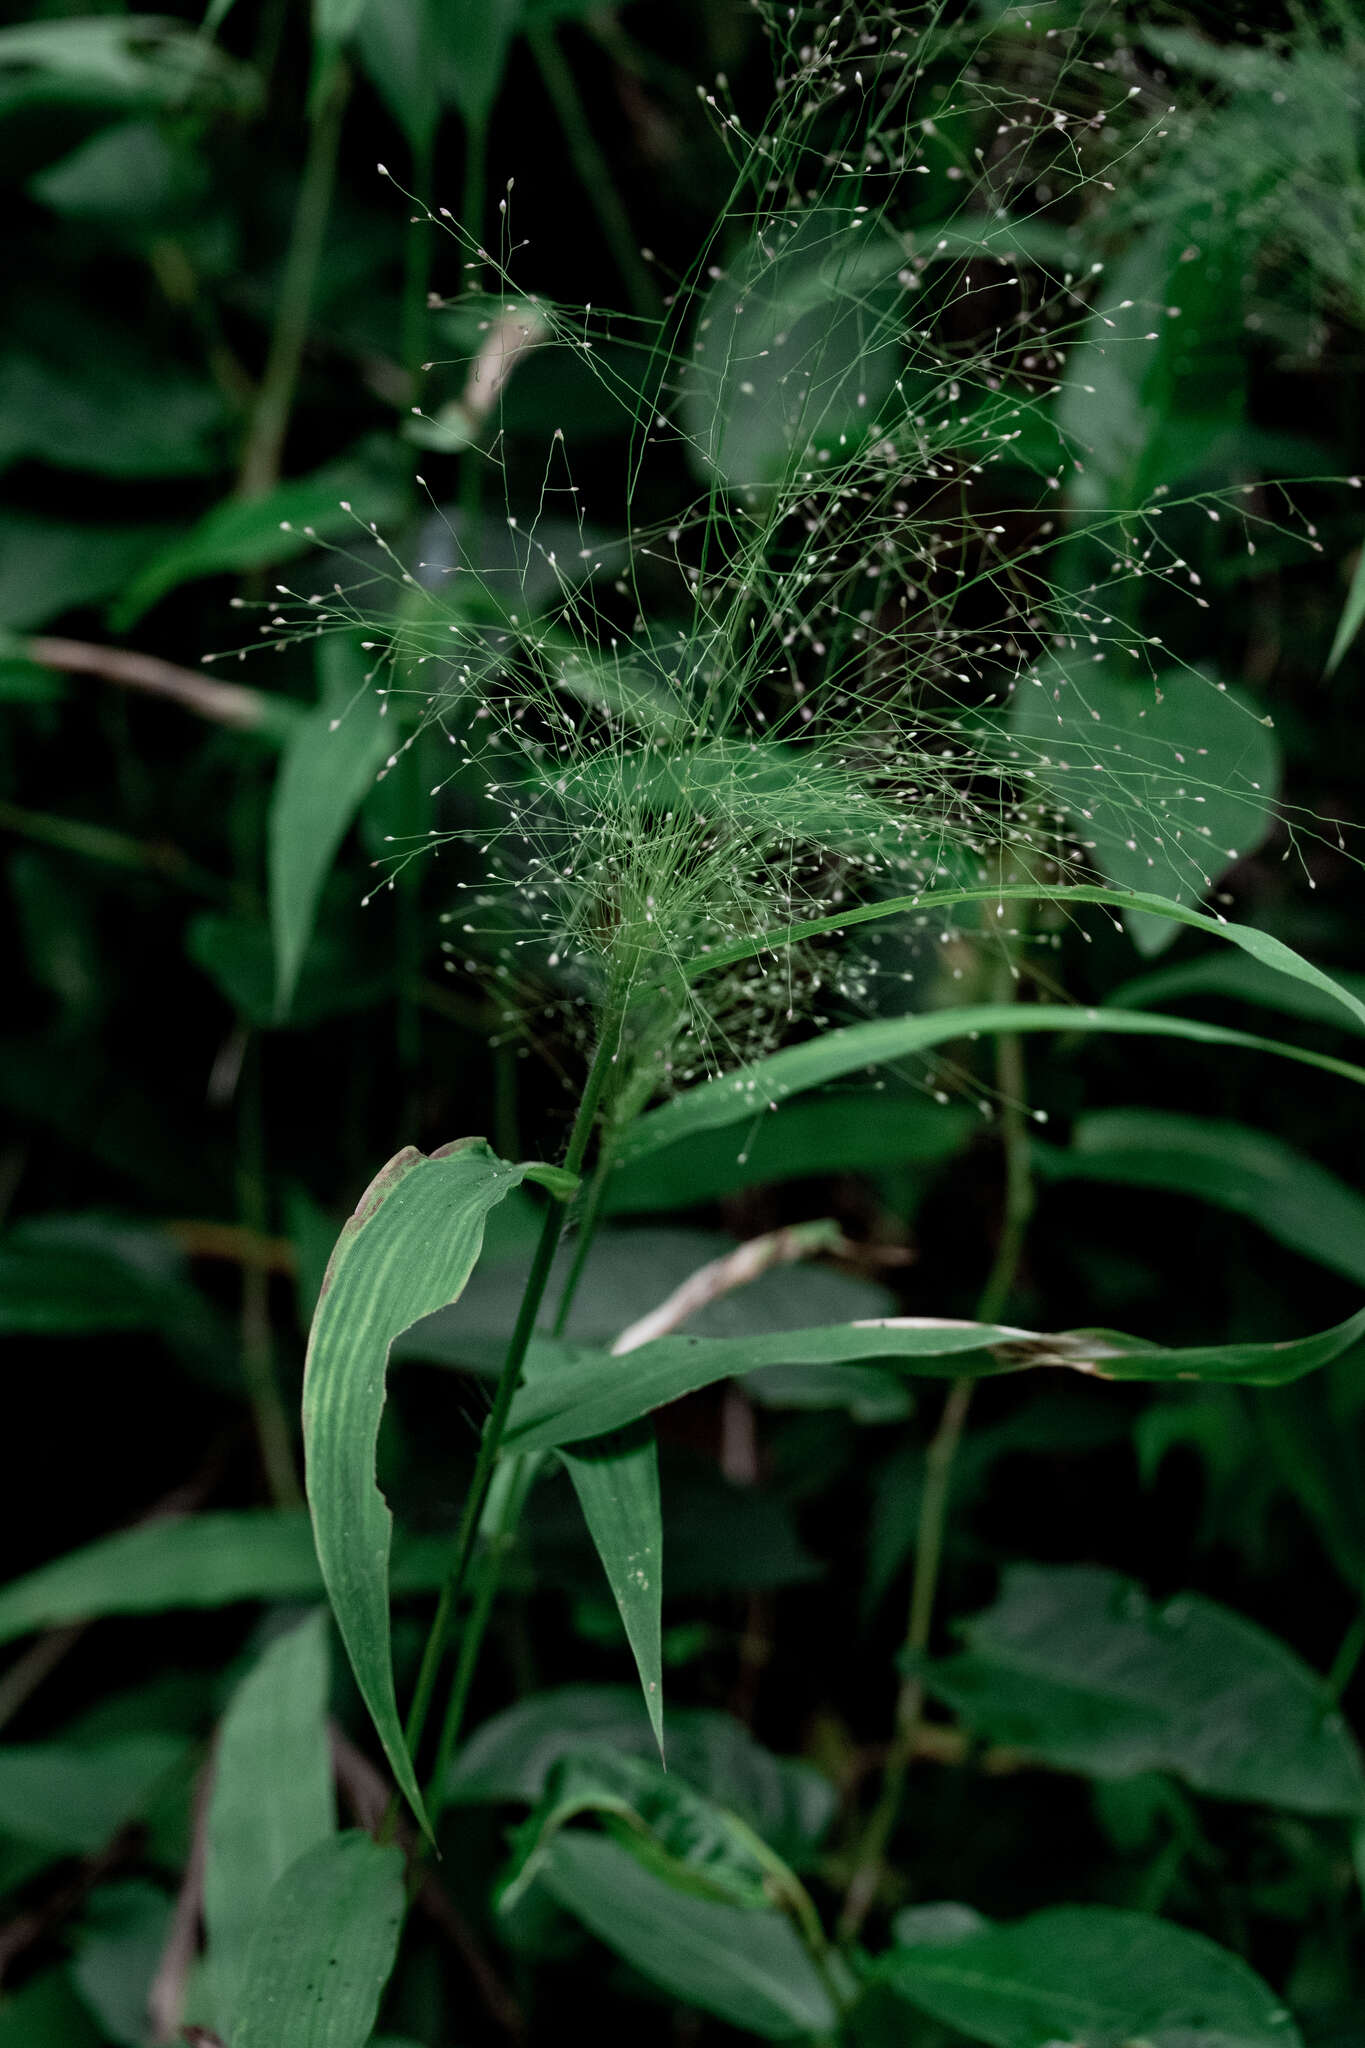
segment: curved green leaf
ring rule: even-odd
[[[1156,1014],[1046,1005],[991,1004],[879,1019],[831,1031],[696,1087],[646,1115],[624,1133],[618,1152],[623,1164],[641,1160],[675,1141],[756,1117],[804,1091],[861,1070],[875,1068],[940,1045],[988,1033],[1091,1033],[1167,1037],[1278,1054],[1365,1084],[1365,1069],[1344,1061],[1205,1022]]]
[[[924,1668],[925,1683],[976,1733],[1023,1749],[1061,1767],[1112,1780],[1154,1770],[1174,1772],[1197,1791],[1309,1813],[1365,1814],[1365,1779],[1359,1754],[1324,1682],[1282,1643],[1236,1613],[1198,1595],[1182,1593],[1156,1606],[1132,1582],[1099,1567],[1022,1565],[1008,1569],[996,1605],[962,1624],[965,1653]]]
[[[774,1910],[754,1910],[691,1896],[648,1870],[622,1845],[590,1833],[564,1832],[551,1843],[540,1878],[556,1900],[632,1966],[680,2000],[770,2040],[832,2033],[838,2020],[831,1995],[788,1917]]]
[[[328,1675],[327,1614],[320,1610],[271,1643],[236,1689],[222,1723],[215,1751],[213,1787],[208,1816],[203,1908],[218,2027],[229,2038],[243,1982],[248,1942],[273,1884],[303,1853],[335,1833],[336,1819],[330,1753],[326,1729]]]
[[[877,1978],[916,2007],[990,2048],[1043,2048],[1044,2043],[1083,2043],[1100,2048],[1147,2041],[1185,2048],[1302,2048],[1293,2019],[1266,1985],[1243,1962],[1200,1935],[1142,1914],[1103,1907],[1059,1907],[1007,1925],[994,1925],[958,1908],[954,1938],[943,1939],[950,1908],[930,1907],[902,1915],[895,1926],[900,1942],[878,1965]]]
[[[1341,991],[1365,1005],[1365,974],[1339,971],[1332,994],[1291,979],[1275,965],[1246,955],[1210,952],[1133,978],[1105,995],[1104,1004],[1126,1010],[1139,1009],[1205,996],[1264,1007],[1355,1032],[1365,1029],[1359,1017],[1344,1015],[1340,998]]]
[[[627,1359],[545,1339],[534,1340],[535,1377],[514,1398],[504,1439],[507,1452],[539,1450],[606,1434],[667,1403],[718,1381],[766,1365],[881,1365],[915,1375],[983,1377],[1040,1366],[1069,1367],[1109,1380],[1155,1382],[1202,1379],[1257,1385],[1279,1385],[1330,1362],[1365,1335],[1364,1308],[1347,1321],[1310,1337],[1278,1343],[1240,1343],[1185,1349],[1164,1349],[1115,1332],[1083,1331],[1047,1334],[999,1326],[914,1318],[873,1320],[756,1337],[709,1339],[681,1335],[662,1338],[633,1350]]]
[[[326,1840],[298,1859],[272,1887],[249,1944],[231,2048],[364,2048],[372,2033],[382,1990],[392,1967],[404,1908],[402,1853],[394,1846],[381,1847],[363,1833],[352,1832]]]
[[[156,1521],[111,1535],[56,1559],[0,1589],[0,1644],[32,1631],[105,1616],[154,1613],[181,1608],[208,1608],[250,1601],[312,1599],[324,1591],[309,1517],[301,1511],[243,1510]],[[449,1544],[444,1537],[399,1534],[392,1566],[392,1590],[407,1594],[435,1591],[442,1583],[449,1564]]]
[[[486,1215],[523,1178],[544,1178],[546,1169],[498,1160],[483,1140],[469,1138],[427,1157],[411,1147],[396,1156],[372,1182],[336,1244],[314,1317],[305,1368],[303,1415],[309,1504],[323,1578],[357,1681],[400,1787],[425,1826],[424,1811],[398,1715],[391,1661],[388,1572],[393,1517],[374,1481],[375,1458],[390,1345],[411,1324],[458,1299],[480,1253]]]
[[[650,1425],[643,1423],[560,1456],[576,1492],[583,1516],[609,1584],[636,1663],[653,1734],[661,1756],[663,1752],[662,1618],[661,1609],[663,1535],[657,1445]]]
[[[1162,1190],[1191,1196],[1248,1217],[1285,1246],[1365,1287],[1365,1197],[1280,1139],[1245,1126],[1145,1108],[1102,1110],[1077,1122],[1069,1149],[1034,1147],[1037,1164],[1048,1179],[1081,1180]]]
[[[1365,1023],[1365,1002],[1268,933],[1215,917],[1156,895],[1085,884],[1049,889],[1036,885],[938,890],[856,906],[843,913],[805,921],[765,937],[716,948],[686,964],[683,971],[689,979],[770,952],[804,939],[840,932],[852,926],[915,912],[928,914],[970,903],[1047,902],[1054,905],[1098,905],[1127,912],[1141,911],[1202,930],[1236,946],[1256,960],[1320,991],[1349,1010],[1358,1023]]]

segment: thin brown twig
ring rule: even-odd
[[[39,666],[70,674],[89,674],[125,687],[176,702],[210,721],[240,730],[260,729],[270,718],[270,702],[264,693],[238,685],[218,682],[163,659],[127,650],[50,636],[37,636],[21,643],[24,656]]]
[[[194,1793],[190,1850],[158,1965],[148,1992],[147,2011],[153,2045],[174,2041],[180,2026],[188,1980],[197,1950],[207,1852],[207,1835],[213,1779],[213,1759],[210,1755],[199,1772]]]

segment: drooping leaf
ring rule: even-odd
[[[230,2038],[242,1988],[248,1944],[272,1886],[299,1857],[335,1832],[336,1817],[326,1720],[328,1683],[327,1614],[320,1610],[272,1642],[234,1692],[218,1734],[208,1820],[203,1903],[215,2008],[221,2033]]]
[[[1095,1566],[1011,1566],[996,1604],[963,1625],[965,1653],[927,1667],[926,1682],[974,1731],[1029,1750],[1062,1767],[1117,1779],[1153,1770],[1171,1771],[1199,1791],[1311,1813],[1365,1814],[1365,1777],[1358,1752],[1322,1681],[1278,1640],[1225,1607],[1188,1593],[1156,1605],[1131,1582]]]
[[[652,1729],[638,1691],[626,1687],[581,1685],[549,1689],[493,1716],[478,1729],[456,1758],[448,1791],[454,1803],[540,1802],[556,1767],[583,1746],[609,1745],[615,1753],[650,1760],[655,1748]],[[745,1727],[728,1715],[709,1709],[678,1707],[669,1713],[669,1766],[714,1801],[739,1815],[794,1868],[807,1864],[833,1814],[836,1798],[833,1785],[808,1763],[775,1756],[758,1745]]]
[[[1341,972],[1336,975],[1336,992],[1330,994],[1317,987],[1290,978],[1267,963],[1251,957],[1218,953],[1207,954],[1135,977],[1105,995],[1105,1003],[1124,1010],[1154,1007],[1191,998],[1207,997],[1264,1007],[1357,1033],[1365,1028],[1365,1020],[1354,1012],[1347,1014],[1339,998],[1342,992],[1359,1004],[1365,1003],[1365,975]]]
[[[620,1843],[584,1832],[564,1831],[551,1844],[539,1877],[554,1898],[627,1962],[685,2004],[711,2013],[742,2029],[771,2040],[832,2032],[838,2018],[831,1994],[788,1917],[774,1910],[751,1910],[689,1895],[646,1868]]]
[[[968,904],[998,906],[1043,901],[1060,907],[1096,905],[1127,911],[1140,911],[1197,929],[1239,948],[1263,966],[1277,970],[1344,1007],[1359,1024],[1365,1024],[1365,998],[1338,982],[1268,932],[1212,916],[1147,892],[1116,890],[1088,884],[1072,884],[1051,889],[1040,885],[940,889],[853,906],[846,911],[796,923],[763,939],[744,940],[712,950],[688,963],[684,971],[690,979],[774,951],[788,944],[870,922],[913,914],[927,916]]]
[[[385,1396],[385,1377],[392,1340],[413,1323],[458,1298],[480,1253],[485,1217],[507,1192],[527,1177],[563,1181],[554,1170],[499,1161],[483,1141],[471,1138],[426,1158],[412,1147],[396,1156],[373,1181],[337,1241],[313,1323],[305,1371],[303,1410],[308,1494],[322,1575],[360,1689],[400,1786],[420,1818],[425,1816],[398,1715],[390,1653],[388,1569],[393,1518],[374,1480],[375,1451]]]
[[[109,1536],[45,1565],[0,1589],[0,1643],[34,1631],[110,1615],[128,1615],[256,1601],[308,1600],[323,1591],[310,1520],[303,1512],[243,1509],[154,1522]],[[395,1546],[391,1577],[394,1594],[426,1593],[440,1587],[449,1564],[449,1544],[443,1537],[400,1537]]]
[[[1353,1281],[1365,1286],[1365,1198],[1282,1140],[1241,1125],[1143,1108],[1098,1111],[1078,1121],[1069,1150],[1037,1148],[1039,1162],[1047,1178],[1092,1181],[1177,1192],[1249,1217],[1281,1243]]]
[[[631,1126],[621,1141],[621,1158],[633,1164],[679,1140],[751,1120],[805,1090],[946,1044],[990,1033],[1072,1033],[1166,1037],[1277,1054],[1364,1083],[1365,1069],[1331,1057],[1201,1021],[1136,1011],[1073,1009],[1058,1005],[996,1004],[912,1014],[843,1027],[785,1049],[676,1097]]]
[[[561,1455],[620,1615],[637,1667],[655,1741],[663,1754],[663,1686],[661,1609],[663,1529],[659,1487],[658,1450],[651,1426],[640,1422],[629,1429]]]
[[[324,1840],[293,1863],[271,1889],[248,1946],[231,2048],[364,2048],[373,2030],[381,1993],[392,1968],[403,1912],[402,1854],[395,1846],[380,1846],[363,1833],[350,1832]]]
[[[380,702],[365,686],[366,657],[352,639],[327,635],[319,644],[319,703],[299,724],[286,743],[272,797],[268,828],[268,864],[271,926],[276,969],[275,1006],[277,1018],[289,1011],[326,876],[345,833],[397,736],[381,716]]]
[[[881,1365],[912,1375],[984,1377],[1046,1365],[1065,1366],[1118,1382],[1205,1379],[1252,1385],[1280,1385],[1327,1364],[1365,1336],[1365,1309],[1346,1321],[1314,1336],[1277,1343],[1238,1343],[1183,1349],[1155,1347],[1115,1332],[1046,1333],[927,1319],[886,1319],[734,1340],[676,1336],[658,1339],[633,1351],[628,1374],[614,1356],[537,1338],[530,1348],[536,1371],[512,1403],[504,1443],[509,1451],[541,1450],[606,1434],[687,1393],[768,1364]]]
[[[147,1732],[113,1737],[102,1742],[70,1740],[0,1747],[0,1832],[64,1853],[89,1854],[103,1848],[123,1825],[143,1812],[161,1785],[176,1771],[186,1755],[186,1742],[172,1735]]]
[[[896,1924],[897,1944],[877,1965],[876,1978],[922,2011],[991,2048],[1041,2048],[1050,2043],[1084,2044],[1084,2048],[1116,2048],[1140,2041],[1182,2048],[1302,2048],[1291,2014],[1245,1964],[1201,1935],[1139,1913],[1094,1906],[1051,1908],[1013,1924],[993,1925],[959,1907],[953,1932],[945,1939],[948,1908],[932,1907],[902,1915]]]

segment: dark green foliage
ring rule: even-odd
[[[482,2048],[487,2042],[799,2040],[840,2048],[1362,2048],[1365,1859],[1365,1209],[1360,912],[1365,31],[1354,3],[1252,10],[705,0],[217,0],[155,16],[48,0],[0,31],[0,163],[9,239],[0,365],[0,826],[8,999],[0,1032],[0,1328],[7,1402],[0,1692],[0,2048]]]

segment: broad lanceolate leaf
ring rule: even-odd
[[[1255,849],[1268,830],[1279,779],[1279,746],[1263,719],[1231,691],[1190,670],[1167,670],[1154,684],[1091,665],[1070,668],[1059,658],[1011,700],[1008,758],[1027,760],[1034,788],[1048,792],[1072,818],[1104,874],[1117,884],[1151,891],[1178,903],[1202,899],[1236,858]],[[1176,924],[1129,909],[1124,920],[1141,952],[1157,953],[1176,936]]]
[[[1025,1749],[1059,1766],[1111,1779],[1157,1770],[1174,1772],[1198,1791],[1312,1813],[1365,1814],[1365,1777],[1358,1752],[1322,1681],[1278,1640],[1231,1611],[1197,1595],[1181,1594],[1157,1606],[1129,1581],[1099,1568],[1020,1566],[1008,1569],[997,1604],[963,1625],[966,1653],[927,1667],[926,1682],[975,1732]]]
[[[1365,1069],[1340,1060],[1201,1021],[1137,1012],[995,1003],[881,1019],[825,1033],[684,1093],[639,1120],[624,1136],[620,1150],[625,1163],[640,1161],[678,1140],[752,1119],[791,1097],[835,1079],[982,1034],[1089,1033],[1168,1037],[1278,1054],[1365,1084]]]
[[[652,1429],[644,1422],[561,1456],[615,1600],[636,1663],[655,1741],[663,1754],[663,1721],[661,1592],[663,1535],[657,1446]]]
[[[1156,1381],[1207,1379],[1254,1385],[1279,1385],[1330,1362],[1365,1335],[1364,1309],[1343,1323],[1309,1338],[1279,1343],[1239,1343],[1174,1351],[1113,1332],[1040,1333],[997,1326],[915,1319],[884,1319],[738,1339],[666,1337],[640,1347],[626,1359],[544,1339],[533,1341],[536,1374],[514,1399],[504,1442],[508,1450],[529,1451],[573,1443],[623,1427],[653,1409],[722,1379],[767,1365],[879,1365],[919,1376],[988,1376],[1045,1365],[1068,1367],[1113,1380]]]
[[[587,1832],[565,1831],[551,1843],[540,1877],[557,1901],[632,1966],[680,2000],[770,2040],[832,2032],[838,2020],[831,1994],[788,1917],[774,1910],[751,1910],[689,1895],[647,1869],[621,1844]]]
[[[390,1651],[388,1568],[393,1518],[374,1480],[375,1452],[385,1395],[385,1375],[392,1340],[412,1324],[458,1298],[480,1253],[486,1216],[508,1191],[528,1177],[562,1179],[557,1170],[503,1162],[479,1139],[470,1138],[426,1157],[411,1147],[395,1157],[374,1180],[338,1239],[315,1313],[305,1369],[303,1412],[309,1502],[323,1577],[355,1675],[398,1783],[420,1818],[426,1819],[398,1716]]]
[[[655,1748],[651,1727],[637,1690],[616,1686],[570,1686],[542,1692],[486,1720],[465,1746],[454,1764],[449,1794],[454,1803],[539,1802],[560,1764],[581,1749],[609,1745],[613,1753],[649,1760]],[[712,1709],[676,1708],[669,1720],[669,1768],[753,1827],[790,1866],[806,1866],[831,1819],[837,1798],[831,1785],[811,1764],[777,1756],[760,1747],[739,1721]]]
[[[394,1846],[382,1847],[360,1832],[329,1838],[298,1859],[273,1885],[248,1947],[231,2048],[364,2048],[372,2033],[382,1990],[392,1967],[403,1913],[402,1853]]]
[[[898,1995],[969,2038],[999,2048],[1045,2048],[1045,2044],[1076,2044],[1076,2048],[1119,2048],[1149,2042],[1156,2048],[1302,2048],[1292,2018],[1269,1989],[1241,1960],[1186,1929],[1139,1914],[1101,1907],[1060,1907],[1008,1925],[994,1925],[958,1908],[955,1936],[943,1939],[947,1909],[930,1907],[902,1915],[895,1926],[899,1942],[879,1964],[876,1975]]]
[[[268,832],[270,915],[275,961],[275,1005],[277,1018],[288,1012],[328,871],[341,840],[397,737],[381,716],[381,703],[366,686],[366,657],[353,639],[325,636],[318,645],[319,703],[296,727],[286,744],[271,802]]]
[[[248,1944],[274,1882],[305,1852],[334,1833],[336,1817],[326,1720],[328,1683],[327,1614],[321,1610],[272,1643],[236,1689],[220,1729],[215,1755],[204,1880],[204,1914],[218,2028],[229,2039],[243,1981]]]
[[[148,1613],[258,1601],[311,1599],[323,1591],[310,1521],[304,1512],[244,1510],[153,1522],[107,1537],[45,1565],[0,1590],[0,1643],[33,1631],[107,1615]],[[449,1561],[449,1543],[442,1537],[400,1537],[391,1567],[393,1591],[411,1594],[433,1591],[442,1583]]]
[[[1012,902],[1046,902],[1063,906],[1101,905],[1125,911],[1138,910],[1204,931],[1235,946],[1263,964],[1313,988],[1344,1006],[1359,1023],[1365,1024],[1365,1001],[1268,933],[1220,919],[1151,893],[1117,890],[1086,884],[1049,889],[1032,884],[995,889],[979,887],[937,890],[860,905],[844,913],[808,920],[776,932],[765,940],[742,941],[713,950],[687,964],[685,971],[690,978],[772,951],[802,939],[845,930],[854,925],[910,914],[928,915],[970,903],[1000,906]]]
[[[1194,1197],[1249,1217],[1281,1243],[1365,1287],[1365,1197],[1279,1139],[1241,1125],[1142,1108],[1107,1110],[1082,1118],[1074,1128],[1070,1149],[1035,1148],[1039,1165],[1049,1179],[1077,1179],[1164,1190]]]

